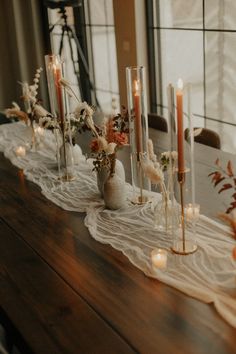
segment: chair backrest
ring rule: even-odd
[[[8,119],[4,113],[2,112],[0,112],[0,124],[2,124],[11,123],[11,119]]]
[[[221,142],[219,134],[212,130],[205,128],[201,128],[195,127],[194,130],[194,141],[198,143],[199,143],[219,149],[221,148]],[[184,135],[185,133],[185,139],[188,140],[189,134],[189,129],[185,129]]]
[[[165,118],[154,113],[150,113],[149,115],[148,113],[148,126],[155,129],[165,132],[168,132],[168,126],[167,122]]]

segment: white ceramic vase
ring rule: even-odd
[[[109,172],[108,168],[104,167],[102,167],[97,173],[97,185],[102,197],[104,196],[104,185],[107,180],[109,176]],[[125,173],[123,165],[121,161],[116,159],[115,168],[115,174],[118,176],[125,182]]]
[[[125,205],[126,199],[125,180],[121,178],[118,174],[114,173],[115,174],[109,176],[104,184],[104,201],[107,208],[113,210],[119,209],[123,207]]]

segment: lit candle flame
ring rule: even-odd
[[[138,95],[139,93],[139,81],[138,80],[134,80],[134,83],[135,95]]]
[[[178,89],[182,90],[183,88],[183,80],[180,78],[179,77],[177,84]]]

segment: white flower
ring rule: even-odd
[[[109,154],[113,154],[115,151],[115,149],[117,145],[116,143],[112,142],[113,143],[109,143],[107,146],[106,153]]]
[[[176,161],[178,158],[178,153],[176,151],[172,151],[171,155],[173,160]]]
[[[165,157],[167,159],[171,158],[170,157],[170,151],[166,151],[166,152],[161,153],[161,157]]]
[[[57,120],[51,117],[41,117],[39,120],[39,126],[43,128],[58,128],[58,124]]]
[[[172,160],[176,161],[178,157],[178,153],[175,151],[169,152],[171,151],[168,151],[161,153],[161,158],[166,158],[164,159],[169,160],[171,155],[172,159]]]
[[[92,108],[87,104],[87,102],[83,101],[85,102],[80,103],[76,108],[74,113],[77,118],[79,118],[82,114],[83,119],[87,116],[92,116],[94,112]],[[82,112],[83,110],[83,114]]]
[[[34,107],[34,113],[35,113],[37,117],[47,117],[45,116],[49,115],[51,114],[40,105],[36,104]]]

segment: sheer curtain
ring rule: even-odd
[[[47,51],[47,35],[46,26],[44,26],[43,13],[46,13],[43,9],[42,1],[38,0],[1,0],[0,5],[0,51],[1,55],[0,62],[0,111],[9,106],[13,100],[20,103],[21,88],[18,82],[28,81],[31,84],[35,71],[40,66],[44,68],[44,55]],[[40,88],[38,97],[42,99],[46,107],[48,103],[45,76],[44,74],[40,81]]]

